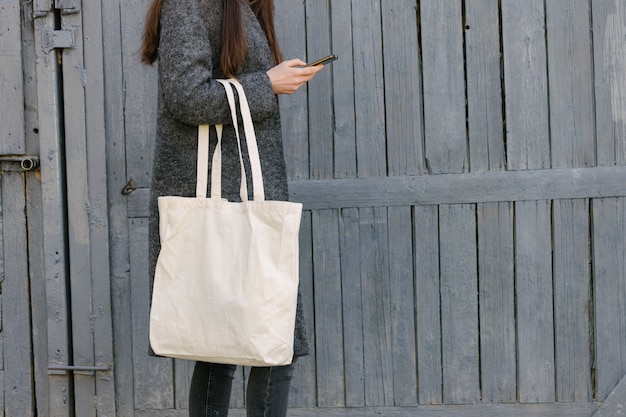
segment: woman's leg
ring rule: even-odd
[[[247,388],[246,401],[247,417],[285,417],[287,414],[289,389],[294,369],[295,360],[291,365],[275,367],[253,367],[250,372]]]
[[[227,417],[228,413],[231,391],[233,376],[236,369],[235,365],[226,365],[201,362],[196,362],[190,387],[189,402],[189,413],[190,417]]]

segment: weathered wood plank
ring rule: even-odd
[[[391,301],[391,337],[393,368],[393,379],[394,405],[399,406],[414,406],[418,404],[417,394],[418,392],[415,323],[415,298],[413,254],[412,213],[410,207],[393,207],[388,209],[389,281]]]
[[[466,62],[468,127],[470,170],[474,172],[493,170],[503,170],[506,166],[503,123],[500,39],[499,4],[498,0],[479,0],[465,3],[465,52]]]
[[[443,205],[439,207],[441,304],[442,357],[443,373],[443,401],[448,404],[472,404],[480,402],[479,347],[477,254],[476,241],[476,217],[474,205]]]
[[[333,118],[332,93],[332,68],[333,64],[318,74],[308,85],[308,123],[311,178],[333,178],[334,171],[333,162]],[[326,56],[331,52],[330,7],[330,2],[321,1],[306,2],[307,56],[308,63]]]
[[[13,105],[4,106],[0,114],[0,154],[21,154],[26,152],[24,133],[24,113],[22,103],[24,103],[23,74],[21,43],[21,25],[20,0],[3,0],[0,4],[0,69],[0,96],[5,100],[10,99]]]
[[[498,405],[494,404],[484,405],[448,406],[427,406],[390,408],[380,407],[352,408],[306,409],[289,409],[289,415],[295,417],[317,417],[321,416],[336,417],[376,417],[380,416],[391,417],[405,417],[409,416],[432,417],[564,417],[590,417],[598,408],[595,403],[575,403],[573,404],[547,404],[529,405],[525,404],[507,405]],[[136,417],[187,417],[187,414],[170,410],[158,412],[141,410],[137,412]],[[245,410],[237,409],[231,409],[229,415],[233,417],[245,417]]]
[[[354,74],[357,157],[358,177],[370,177],[383,176],[387,174],[385,134],[384,81],[380,0],[352,0],[352,18]]]
[[[599,409],[593,415],[593,417],[617,417],[623,415],[624,410],[626,407],[626,376],[624,376]]]
[[[387,209],[383,208],[360,208],[359,213],[360,231],[359,229],[363,317],[365,380],[365,401],[367,406],[389,406],[393,404],[393,369],[391,331],[391,293],[389,273]]]
[[[3,369],[4,397],[4,412],[8,416],[35,416],[34,399],[33,364],[31,358],[31,336],[30,327],[31,323],[28,260],[25,255],[28,251],[27,244],[25,179],[23,173],[5,173],[0,176],[1,184],[0,189],[2,202],[4,277],[1,291],[3,296],[2,305],[4,319],[2,323],[4,365]]]
[[[157,73],[156,68],[140,64],[137,51],[141,42],[144,19],[146,10],[150,2],[146,0],[130,0],[123,3],[121,15],[121,40],[124,81],[124,132],[126,151],[127,177],[132,178],[138,187],[148,187],[151,179],[152,153],[155,135],[157,104]]]
[[[555,200],[554,205],[553,221],[554,237],[554,297],[557,400],[563,402],[585,402],[593,399],[593,391],[591,370],[593,360],[591,351],[590,328],[591,272],[589,205],[588,200]]]
[[[538,201],[534,202],[517,202],[515,208],[515,251],[518,364],[518,394],[520,403],[536,403],[551,402],[555,400],[554,331],[552,272],[551,206],[549,201]]]
[[[363,306],[361,276],[361,272],[360,251],[359,211],[356,207],[342,210],[340,239],[341,243],[342,302],[344,324],[343,329],[345,372],[346,407],[363,407],[365,403],[365,373],[364,352],[363,317]]]
[[[61,145],[60,121],[61,115],[61,108],[58,88],[57,57],[44,51],[43,32],[54,28],[54,16],[47,15],[34,19],[35,35],[38,122],[40,127],[38,131],[40,154],[46,156],[40,160],[43,225],[43,243],[47,320],[47,326],[42,330],[46,332],[47,365],[66,365],[70,363],[69,354],[69,324],[66,280],[68,275],[68,254],[66,250],[65,238],[66,216],[63,206],[65,195],[63,191],[64,184],[63,149]],[[70,405],[67,400],[70,384],[68,373],[53,374],[48,375],[48,400],[46,411],[51,415],[70,415]],[[35,11],[39,10],[37,6],[41,1],[33,5]]]
[[[115,368],[125,371],[114,373],[116,407],[119,415],[132,416],[134,412],[133,381],[134,379],[133,368],[132,331],[131,302],[132,296],[130,289],[129,231],[128,225],[127,198],[120,192],[126,181],[126,162],[124,130],[124,84],[122,54],[121,23],[121,7],[120,0],[110,0],[101,3],[103,19],[107,24],[103,26],[103,54],[107,57],[104,61],[104,82],[107,91],[104,96],[106,133],[107,177],[107,194],[109,218],[109,242],[111,299]]]
[[[437,174],[446,173],[459,173],[467,170],[467,151],[464,68],[463,61],[462,2],[458,0],[447,1],[430,0],[422,0],[420,6],[423,77],[425,140],[425,156],[429,172]]]
[[[434,206],[416,206],[413,210],[414,226],[415,266],[417,341],[418,398],[420,404],[442,404],[443,400],[442,385],[442,355],[440,293],[440,278],[439,225],[438,208]]]
[[[302,216],[299,241],[300,273],[300,291],[301,295],[310,353],[309,356],[301,358],[297,361],[290,393],[290,406],[297,407],[314,407],[317,403],[316,387],[317,381],[316,374],[316,342],[314,304],[314,281],[312,227],[312,215],[310,211],[305,211]]]
[[[317,372],[319,377],[317,387],[317,405],[321,407],[338,407],[345,405],[344,380],[343,345],[342,296],[339,239],[339,233],[338,229],[339,221],[337,210],[321,210],[312,212],[314,290],[315,310],[316,354]]]
[[[307,88],[302,88],[292,95],[279,95],[281,114],[281,121],[288,176],[291,179],[309,178],[310,172],[307,92]],[[275,0],[275,16],[277,36],[285,59],[299,58],[305,60],[306,44],[305,2],[294,2],[290,0]]]
[[[626,303],[626,284],[624,280],[626,273],[626,198],[615,198],[598,199],[593,201],[593,259],[595,326],[595,346],[596,368],[595,376],[597,401],[604,401],[626,372]]]
[[[552,149],[552,167],[557,168],[595,166],[595,160],[592,57],[589,23],[591,18],[590,4],[589,0],[576,0],[565,2],[546,2],[546,18],[548,53],[549,98],[550,102],[550,142]]]
[[[381,2],[384,60],[386,129],[388,171],[388,175],[417,175],[425,172],[423,151],[422,94],[420,82],[421,78],[418,44],[417,0],[387,0]]]
[[[194,361],[175,359],[174,362],[174,385],[175,389],[174,394],[175,409],[188,409],[189,389],[195,363]],[[243,391],[242,387],[236,385],[234,380],[233,383],[232,397],[241,397]],[[235,404],[232,406],[236,406],[240,404]]]
[[[626,161],[626,45],[623,40],[626,36],[626,4],[621,0],[592,0],[593,39],[595,87],[594,94],[596,109],[595,115],[597,135],[597,165],[609,166],[615,164],[623,165]]]
[[[508,169],[515,170],[550,168],[549,125],[546,43],[545,36],[545,12],[543,0],[502,0],[502,29],[504,61],[506,132],[507,155]]]
[[[351,22],[352,10],[352,0],[333,0],[331,12],[332,26],[331,31],[333,52],[339,56],[339,61],[332,64],[333,92],[334,138],[335,178],[352,178],[357,177],[355,92],[353,50],[353,38],[352,25],[345,22]]]
[[[129,219],[131,284],[130,289],[133,295],[132,310],[132,334],[125,337],[132,337],[133,347],[134,401],[136,409],[174,409],[173,360],[168,358],[148,357],[149,339],[148,335],[149,325],[149,309],[150,295],[148,269],[148,250],[146,242],[148,241],[148,223],[146,219]]]
[[[561,169],[556,170],[491,172],[464,174],[451,174],[398,177],[297,181],[290,181],[290,199],[305,203],[305,209],[326,209],[330,208],[423,205],[496,202],[505,201],[532,201],[546,199],[594,198],[619,196],[626,195],[626,183],[622,180],[626,174],[626,166]],[[148,217],[148,205],[149,189],[138,189],[128,197],[129,217]]]
[[[517,385],[515,326],[515,282],[514,257],[513,202],[478,204],[477,210],[479,298],[481,370],[481,379],[482,401],[486,403],[516,403]]]

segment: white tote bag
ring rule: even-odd
[[[218,80],[225,86],[238,142],[242,179],[240,193],[242,202],[229,202],[221,198],[221,125],[217,125],[218,143],[213,158],[211,177],[211,197],[206,199],[209,144],[209,126],[199,126],[198,172],[196,198],[167,196],[158,198],[161,248],[156,267],[150,316],[150,343],[155,353],[164,356],[218,363],[255,366],[273,366],[290,364],[292,359],[298,284],[298,238],[302,208],[300,203],[265,200],[259,156],[250,112],[243,88],[236,80]],[[253,200],[249,202],[238,128],[236,107],[232,86],[237,89],[252,174]]]

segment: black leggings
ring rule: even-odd
[[[189,409],[190,417],[226,417],[228,414],[233,376],[237,366],[200,362],[196,362],[190,388],[189,403]],[[287,413],[289,388],[294,369],[294,362],[290,365],[275,367],[252,367],[249,375],[246,393],[246,405],[247,417],[285,417]]]

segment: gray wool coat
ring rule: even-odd
[[[157,131],[154,153],[150,204],[149,245],[150,276],[153,277],[160,246],[159,235],[157,197],[166,195],[195,196],[197,149],[197,126],[203,124],[224,124],[222,148],[223,157],[222,178],[223,197],[231,201],[239,201],[240,170],[235,136],[224,87],[215,80],[225,77],[219,68],[222,39],[221,35],[223,0],[165,0],[161,13],[160,44],[158,54],[159,85]],[[266,200],[288,200],[287,179],[282,140],[278,101],[266,72],[273,64],[268,42],[258,21],[246,2],[243,2],[243,25],[248,45],[245,66],[238,78],[245,90],[254,122],[262,168]],[[294,347],[295,357],[309,354],[299,294]],[[215,130],[211,129],[211,153],[216,143]],[[244,157],[247,162],[247,153],[243,145]]]

